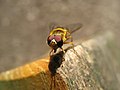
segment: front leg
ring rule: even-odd
[[[65,53],[65,51],[61,46],[60,48],[62,49],[63,53]]]
[[[49,52],[49,56],[52,56],[53,49]]]
[[[73,42],[64,42],[64,44],[68,44],[72,45],[73,48],[74,46]]]

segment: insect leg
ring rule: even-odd
[[[72,36],[68,36],[67,39],[68,41],[70,38],[70,42],[64,42],[64,44],[72,44],[70,45],[74,46],[73,41],[73,40]]]
[[[69,41],[73,42],[73,39],[71,35],[68,35],[66,38],[66,40],[72,39]]]
[[[52,49],[49,54],[51,56],[53,54],[51,54],[53,51],[53,49]]]
[[[73,42],[64,42],[64,44],[72,44],[70,45],[74,46]]]
[[[53,76],[51,76],[51,79],[50,90],[52,90],[53,78]]]
[[[54,79],[54,89],[56,87],[55,82],[56,84],[55,80],[55,76],[53,77]]]
[[[63,52],[64,54],[65,52],[65,51],[61,46],[61,48]]]

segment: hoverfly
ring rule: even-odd
[[[65,52],[63,48],[62,49],[63,44],[72,44],[70,45],[74,46],[73,41],[73,39],[71,35],[72,33],[78,30],[82,27],[82,24],[80,23],[76,23],[78,24],[74,24],[68,25],[68,27],[67,26],[65,27],[57,25],[52,26],[51,30],[47,39],[48,46],[49,45],[52,49],[50,52],[50,56],[53,51],[54,51],[55,54],[57,52],[55,51],[59,48],[64,52]],[[74,27],[70,28],[69,27],[73,26]]]

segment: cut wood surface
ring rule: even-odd
[[[49,89],[56,90],[119,90],[119,83],[117,75],[120,73],[115,69],[119,67],[119,58],[115,55],[114,54],[115,52],[120,53],[117,49],[115,45],[114,34],[109,31],[101,35],[99,35],[91,39],[80,44],[78,40],[77,45],[73,48],[66,49],[65,55],[61,55],[61,53],[54,55],[54,58],[52,57],[48,57],[43,59],[37,60],[29,64],[24,65],[15,69],[4,72],[0,74],[0,90],[51,90]],[[51,76],[51,72],[49,71],[48,67],[48,65],[51,70],[51,71],[55,72],[54,69],[56,70],[57,65],[56,61],[52,61],[52,60],[62,60],[60,59],[64,59],[63,63],[59,62],[57,63],[62,65],[58,66],[55,76],[54,75],[55,79],[53,82]],[[52,82],[52,87],[51,84],[51,80]]]

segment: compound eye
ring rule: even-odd
[[[57,42],[61,41],[61,36],[56,35],[55,37],[54,35],[54,37]]]
[[[50,45],[51,41],[50,35],[47,40],[48,45]]]

